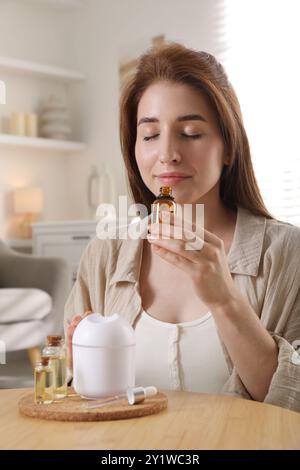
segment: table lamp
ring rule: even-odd
[[[35,219],[36,215],[42,212],[43,206],[43,194],[41,189],[37,187],[28,187],[24,188],[19,188],[14,191],[14,207],[15,213],[20,214],[24,214],[20,224],[20,234],[22,238],[28,239],[32,238],[32,229],[31,224]]]
[[[5,84],[4,82],[0,80],[0,104],[6,104],[6,91]]]

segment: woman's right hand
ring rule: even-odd
[[[86,311],[83,315],[77,315],[73,317],[71,322],[67,329],[67,366],[71,372],[72,368],[73,370],[73,363],[72,344],[72,340],[74,332],[77,326],[84,318],[92,313],[92,311],[88,310],[90,311]]]

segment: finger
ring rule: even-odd
[[[76,326],[81,322],[82,318],[80,315],[79,317],[78,317],[71,322],[70,326],[76,325],[74,326]]]
[[[173,225],[162,223],[155,223],[149,225],[149,235],[153,235],[153,239],[160,239],[161,236],[164,239],[174,238],[183,240],[188,241],[192,241],[196,242],[198,238],[204,242],[204,236],[203,229],[201,233],[194,231],[190,230],[182,225]],[[198,249],[200,249],[199,242],[197,242],[198,246]]]
[[[157,224],[161,224],[178,225],[182,225],[183,219],[172,212],[163,211],[159,213],[159,218]]]
[[[196,241],[198,235],[188,230],[183,231],[181,226],[172,226],[164,224],[151,224],[150,227],[150,232],[147,238],[154,239],[168,239],[173,238],[185,241],[186,242]]]
[[[72,318],[71,323],[75,322],[79,320],[80,321],[82,317],[80,316],[82,315],[76,315]]]
[[[169,222],[173,225],[181,225],[186,227],[190,229],[195,229],[196,225],[189,216],[185,213],[183,213],[183,217],[181,214],[176,214],[171,212],[167,212],[165,211],[161,213],[161,221],[166,223]]]
[[[77,320],[73,322],[68,326],[68,330],[66,331],[69,331],[69,329],[74,328],[76,328],[80,322],[82,320]]]
[[[183,217],[177,214],[171,213],[165,211],[161,213],[162,217],[162,222],[171,225],[182,227],[183,231],[190,231],[195,234],[201,238],[206,242],[214,245],[220,247],[224,241],[212,232],[205,229],[204,226],[204,220],[202,217],[198,217],[194,223],[189,217],[185,215]]]
[[[160,238],[160,237],[169,239],[170,238],[184,239],[185,237],[181,227],[177,226],[172,226],[167,224],[161,223],[163,224],[154,223],[156,224],[151,224],[149,227],[149,234],[153,236],[152,237],[156,239]]]
[[[162,225],[166,225],[168,226],[181,228],[182,231],[189,231],[195,234],[201,238],[204,238],[204,221],[203,217],[197,217],[195,222],[193,222],[190,216],[185,213],[183,217],[179,214],[169,213],[165,211],[161,213],[160,222]]]
[[[200,257],[200,250],[202,250],[205,245],[201,239],[196,240],[196,242],[186,242],[182,240],[173,239],[171,238],[167,240],[161,239],[154,239],[148,238],[149,243],[162,248],[173,253],[181,256],[193,263],[199,263]]]
[[[87,310],[82,316],[82,319],[91,314],[93,312],[91,310]]]
[[[81,315],[77,315],[73,317],[71,322],[70,325],[75,324],[77,325],[81,320],[91,313],[93,312],[89,310],[90,311],[86,311],[85,313]]]
[[[69,326],[69,327],[72,326],[76,326],[87,316],[93,312],[90,311],[85,312],[83,315],[77,315],[74,317],[73,317],[72,321]]]
[[[75,330],[81,320],[93,312],[89,310],[82,315],[76,315],[72,320],[71,324],[68,326],[67,331],[67,346],[68,350],[67,359],[67,364],[70,369],[72,369],[73,364],[72,349],[72,341]]]
[[[171,214],[170,223],[177,225],[182,226],[184,230],[190,231],[198,236],[208,243],[211,243],[218,246],[222,244],[222,240],[216,235],[212,232],[204,228],[204,219],[201,215],[197,217],[195,222],[192,221],[190,217],[184,214],[184,218],[177,214]]]
[[[71,324],[68,326],[67,331],[68,341],[69,343],[71,339],[72,341],[72,337],[75,330],[78,325],[82,320],[84,318],[91,313],[92,313],[91,311],[87,311],[81,316],[82,315],[77,315],[73,317]]]
[[[67,342],[69,346],[72,341],[72,338],[75,330],[77,326],[77,323],[76,325],[74,324],[75,325],[70,325],[67,330]]]
[[[72,324],[68,326],[68,337],[71,334],[73,334],[75,329],[78,325],[80,322],[79,320],[78,322],[70,323]]]

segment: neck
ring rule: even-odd
[[[204,225],[205,229],[213,233],[222,233],[224,227],[226,227],[235,217],[236,213],[230,209],[225,206],[223,202],[219,199],[220,200],[214,200],[204,203]]]
[[[202,224],[204,220],[204,228],[222,238],[222,236],[227,229],[229,225],[235,222],[236,218],[236,212],[226,207],[220,198],[218,192],[214,190],[214,194],[210,193],[206,195],[198,201],[191,204],[192,208],[192,220],[195,225],[199,214],[199,208],[197,212],[197,204],[201,204],[205,207],[203,207],[204,219],[202,220]]]

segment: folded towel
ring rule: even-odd
[[[52,300],[50,295],[46,292],[40,289],[32,288],[0,288],[0,324],[9,324],[17,322],[23,322],[42,319],[52,310]]]

